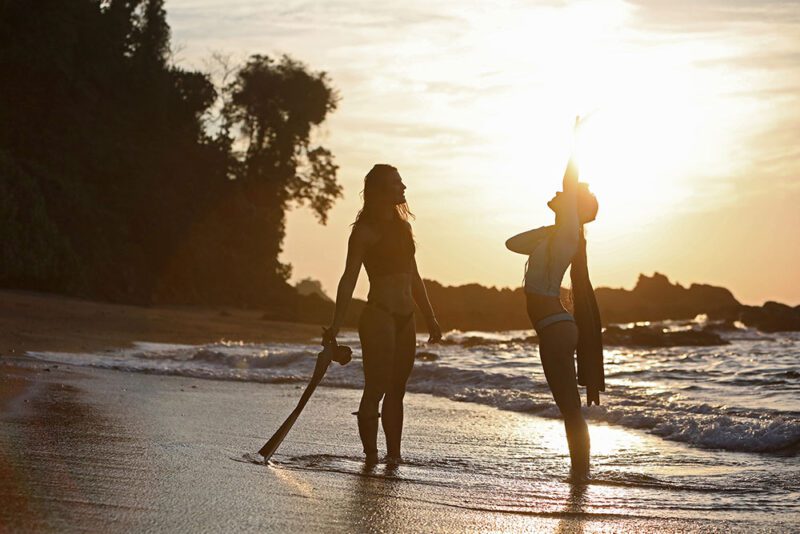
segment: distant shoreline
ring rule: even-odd
[[[239,309],[228,306],[143,306],[101,302],[54,294],[6,289],[0,291],[0,356],[21,356],[27,351],[48,351],[89,352],[126,347],[137,341],[189,344],[201,344],[226,340],[250,342],[304,342],[320,337],[320,328],[331,318],[334,304],[317,295],[298,296],[296,302],[271,309]],[[642,276],[634,290],[600,288],[596,290],[606,324],[666,320],[689,320],[702,313],[730,328],[736,320],[765,332],[800,330],[800,309],[772,302],[762,307],[742,306],[726,289],[694,284],[688,289],[669,282],[666,277],[657,273],[651,277]],[[429,280],[429,293],[444,330],[470,331],[529,330],[530,325],[522,305],[522,290],[488,288],[475,284],[449,288]],[[348,311],[346,326],[355,327],[364,303],[355,298]],[[424,327],[418,316],[418,331],[424,332]]]
[[[320,336],[319,326],[299,323],[261,320],[262,312],[258,310],[241,310],[224,307],[202,308],[198,307],[158,306],[148,307],[107,303],[43,293],[9,290],[0,290],[0,356],[21,356],[28,351],[45,351],[90,352],[126,347],[137,341],[189,344],[198,344],[227,340],[258,342],[292,342],[305,341]]]

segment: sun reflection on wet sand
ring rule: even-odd
[[[278,468],[272,468],[271,471],[281,482],[290,486],[295,489],[297,494],[307,498],[313,496],[313,486],[309,483],[290,471]]]
[[[593,457],[610,458],[619,452],[627,453],[642,446],[644,437],[623,428],[613,427],[603,424],[594,424],[589,420],[589,427]],[[542,434],[541,430],[543,425],[541,421],[531,420],[518,420],[518,426],[514,429],[517,433],[530,439],[534,433],[538,436],[538,440],[545,451],[555,455],[561,455],[568,456],[568,449],[563,427],[560,422],[552,427],[552,431]]]

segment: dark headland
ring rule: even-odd
[[[596,294],[604,325],[672,320],[691,320],[700,315],[707,315],[709,320],[717,322],[713,328],[734,328],[735,322],[767,332],[800,330],[800,306],[794,307],[770,301],[760,307],[742,305],[727,288],[705,284],[691,284],[688,288],[672,282],[663,274],[655,273],[651,276],[641,274],[633,289],[597,287]],[[433,280],[425,280],[431,301],[443,326],[447,329],[493,331],[530,329],[530,323],[524,308],[525,295],[522,288],[515,289],[488,287],[473,283],[459,286],[445,286]],[[304,281],[302,294],[282,309],[269,309],[264,318],[323,323],[329,320],[333,309],[332,301],[318,289],[314,291],[308,281]],[[348,313],[348,326],[355,326],[364,302],[356,299]],[[562,297],[569,308],[569,289],[563,289]],[[418,322],[418,328],[423,329],[425,324]]]

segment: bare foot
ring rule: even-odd
[[[578,467],[572,467],[566,481],[573,484],[585,484],[589,482],[590,478],[588,466],[582,466]]]
[[[401,456],[392,456],[388,455],[385,457],[385,461],[387,464],[396,465],[403,463],[403,460]]]

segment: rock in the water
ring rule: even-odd
[[[732,332],[740,329],[735,325],[735,321],[730,319],[726,319],[721,321],[716,322],[712,322],[704,326],[703,331],[716,332]]]
[[[690,319],[699,314],[706,314],[715,319],[730,318],[735,320],[736,315],[729,315],[739,309],[740,304],[727,289],[703,284],[693,284],[688,288],[670,282],[667,277],[659,273],[655,273],[650,277],[641,274],[634,289],[630,291],[622,289],[596,288],[595,293],[603,320],[608,323],[624,323],[638,321],[658,321],[670,319]]]
[[[740,319],[746,326],[756,328],[763,332],[800,331],[800,314],[796,309],[784,304],[768,301],[761,308],[749,306],[743,308],[740,315]]]
[[[438,360],[439,356],[435,353],[424,351],[420,351],[416,353],[416,359],[423,361],[434,361]]]
[[[603,333],[603,343],[610,346],[614,345],[631,346],[654,347],[689,346],[705,346],[724,345],[729,343],[714,332],[693,330],[673,332],[664,332],[660,329],[643,326],[623,329],[615,326],[608,326]]]
[[[476,336],[471,336],[466,338],[460,343],[463,347],[467,348],[477,346],[492,344],[494,340],[490,340],[482,337]]]
[[[507,342],[509,343],[526,344],[538,344],[538,335],[533,335],[521,338],[513,338]]]

